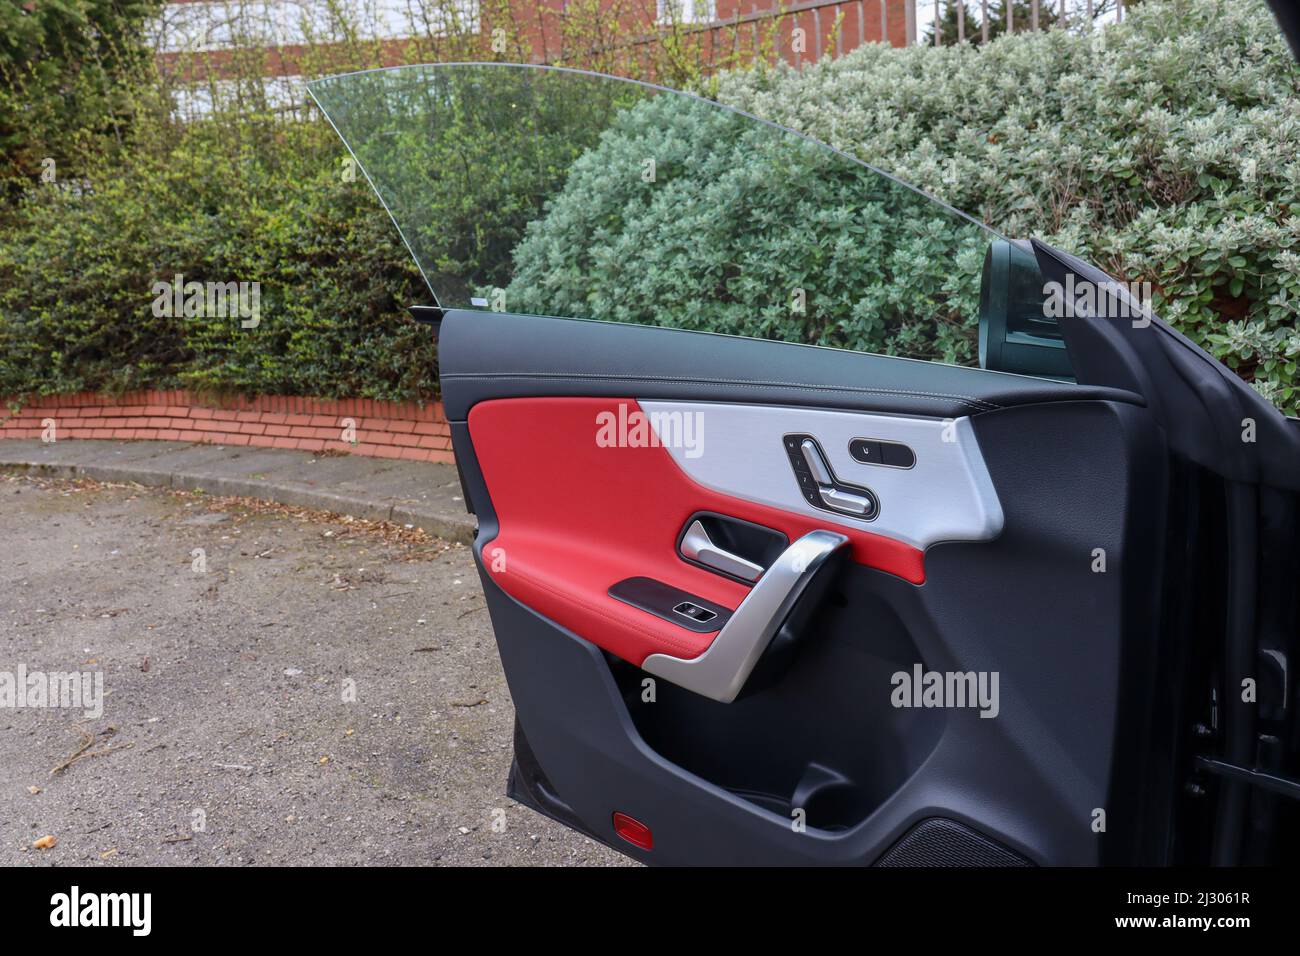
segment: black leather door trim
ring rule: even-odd
[[[1011,406],[1062,401],[1103,400],[1142,405],[1142,398],[1120,389],[1079,385],[900,358],[686,330],[571,319],[453,310],[444,317],[439,343],[442,393],[448,419],[461,422],[476,402],[497,398],[560,395],[616,396],[797,405],[947,417],[970,416]]]

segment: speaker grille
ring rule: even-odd
[[[877,861],[876,865],[883,867],[1025,867],[1033,865],[1029,860],[1000,843],[958,822],[944,818],[936,817],[920,821]]]

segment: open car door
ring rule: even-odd
[[[419,314],[439,324],[440,384],[468,503],[480,522],[474,549],[517,716],[512,797],[645,862],[672,864],[1100,864],[1263,860],[1294,845],[1298,734],[1294,681],[1300,428],[1095,268],[1037,242],[1011,241],[866,164],[796,133],[692,95],[582,72],[494,63],[387,69],[315,81],[310,88],[391,214],[435,297]]]

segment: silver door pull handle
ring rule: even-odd
[[[709,698],[728,703],[735,700],[758,661],[815,575],[839,549],[849,544],[847,536],[824,530],[814,530],[791,544],[764,573],[703,654],[693,659],[682,659],[663,654],[650,654],[642,663],[643,670]]]
[[[684,556],[716,570],[726,573],[750,582],[757,581],[763,573],[764,567],[715,545],[701,521],[697,519],[690,526],[681,541],[680,550]]]

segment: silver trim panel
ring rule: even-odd
[[[894,538],[922,550],[940,541],[981,541],[994,539],[1003,529],[1004,514],[969,418],[944,419],[765,405],[639,400],[658,436],[683,471],[695,481],[718,492],[813,517],[820,522],[864,530]],[[813,507],[804,498],[783,445],[784,434],[805,433],[816,438],[833,473],[845,483],[870,487],[879,501],[879,512],[870,521]],[[911,469],[892,468],[858,462],[848,452],[849,441],[862,436],[909,445],[916,456]],[[689,416],[700,415],[691,447],[672,441],[673,425]]]

